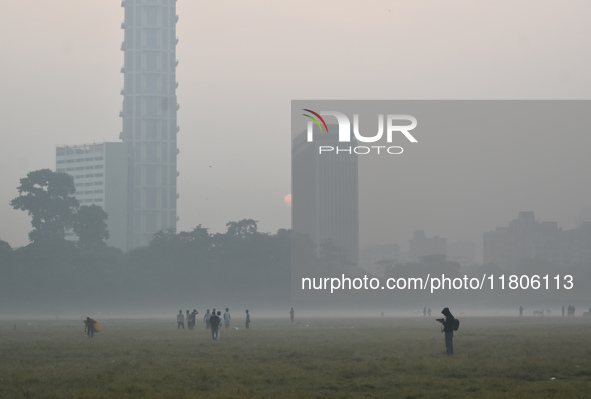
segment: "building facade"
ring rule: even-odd
[[[129,180],[127,221],[131,248],[147,245],[158,230],[176,229],[177,217],[177,156],[178,152],[177,145],[177,113],[178,107],[176,93],[176,45],[178,41],[176,34],[176,0],[123,0],[122,5],[125,10],[125,19],[122,25],[125,38],[121,48],[124,53],[124,66],[122,70],[124,76],[122,123],[121,139],[129,148],[129,167],[127,171]]]
[[[358,159],[356,154],[339,153],[327,153],[319,155],[319,146],[338,144],[338,134],[315,133],[312,142],[307,142],[306,131],[293,139],[292,148],[292,227],[294,233],[306,235],[314,245],[318,254],[321,258],[328,245],[333,245],[337,252],[338,263],[337,269],[329,272],[349,272],[359,267],[359,212],[358,189]],[[329,126],[329,131],[338,131],[336,126]]]
[[[512,270],[529,261],[557,266],[585,265],[591,263],[591,223],[583,221],[580,227],[570,230],[564,230],[559,227],[557,222],[541,222],[535,219],[533,211],[519,212],[517,219],[510,221],[508,226],[498,227],[493,231],[486,232],[483,236],[483,257],[484,263],[491,263],[505,269]]]
[[[56,151],[56,172],[67,173],[73,177],[76,190],[74,196],[79,202],[80,206],[98,205],[108,214],[107,227],[109,234],[108,245],[119,248],[125,251],[128,250],[128,231],[127,227],[128,187],[127,175],[128,161],[128,150],[126,145],[122,143],[103,143],[97,144],[66,146],[57,146]],[[66,239],[78,240],[72,231],[66,231]]]

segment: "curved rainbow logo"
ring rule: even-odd
[[[323,118],[317,113],[311,110],[307,109],[301,109],[304,111],[312,113],[315,116],[320,119],[320,120],[326,129],[327,134],[328,132],[328,128]],[[319,121],[319,120],[312,116],[305,114],[301,114],[311,119],[317,124],[320,129],[321,133],[323,130],[322,126]]]

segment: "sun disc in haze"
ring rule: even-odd
[[[284,197],[283,201],[285,205],[290,206],[291,206],[292,202],[292,194],[288,194]]]

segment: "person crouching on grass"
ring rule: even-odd
[[[453,333],[454,317],[451,313],[449,308],[445,307],[441,313],[446,317],[441,319],[435,319],[443,324],[443,331],[445,334],[445,342],[447,355],[453,355]]]

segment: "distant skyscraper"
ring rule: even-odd
[[[129,203],[128,222],[130,248],[147,245],[155,232],[164,229],[176,229],[177,215],[177,111],[178,107],[176,93],[176,45],[178,41],[176,35],[176,0],[122,0],[122,6],[125,10],[125,20],[122,25],[125,37],[122,47],[124,54],[124,79],[122,120],[123,124],[121,139],[130,146],[130,161],[128,173],[129,179]]]
[[[334,145],[338,144],[338,134],[314,134],[312,143],[306,140],[306,131],[293,139],[292,148],[292,226],[294,233],[306,234],[316,247],[318,255],[322,255],[322,245],[330,240],[338,249],[343,262],[340,270],[330,270],[336,272],[350,272],[359,265],[359,212],[358,189],[358,155],[344,152],[319,154],[319,146]],[[338,131],[337,126],[329,126],[329,131]]]
[[[69,146],[57,146],[56,151],[56,172],[67,173],[73,177],[76,190],[74,196],[82,206],[98,205],[108,213],[107,227],[110,236],[106,243],[110,246],[117,247],[125,251],[128,250],[127,217],[127,192],[128,183],[127,179],[128,153],[127,146],[122,143],[102,143],[100,144],[93,144]],[[66,233],[66,239],[77,240],[77,238],[71,230]]]

